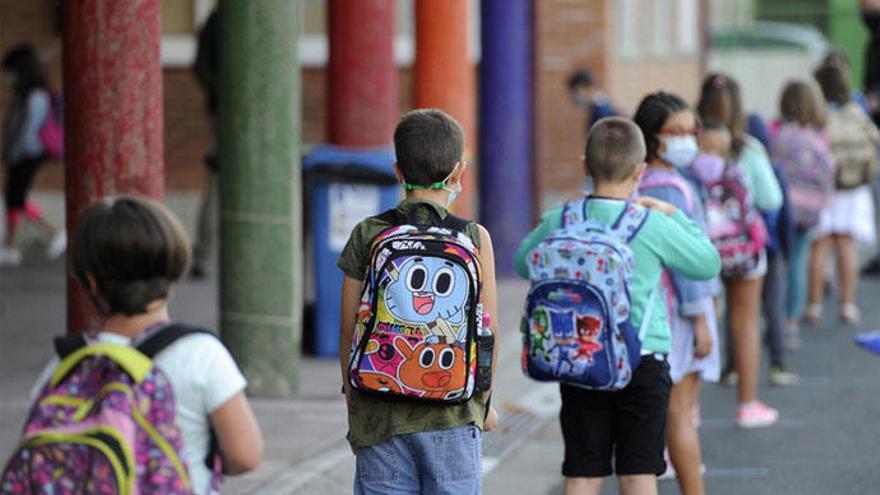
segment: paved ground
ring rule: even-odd
[[[782,411],[781,425],[768,430],[744,432],[734,428],[734,390],[717,385],[706,386],[703,397],[704,426],[701,430],[709,494],[852,494],[880,493],[880,356],[868,353],[851,343],[856,331],[880,328],[880,281],[864,281],[860,293],[866,321],[859,329],[839,327],[830,317],[820,328],[804,330],[802,348],[792,355],[792,365],[803,377],[801,386],[785,389],[762,387],[762,398]],[[350,494],[354,460],[344,441],[345,411],[338,390],[336,361],[305,358],[301,368],[301,396],[293,400],[254,400],[254,406],[267,440],[265,463],[254,473],[227,481],[224,494]],[[539,385],[521,376],[518,362],[517,321],[525,286],[517,281],[504,281],[500,287],[503,335],[501,371],[497,379],[495,402],[502,411],[502,428],[484,436],[485,493],[490,494],[528,494],[561,493],[560,463],[563,449],[557,421],[558,395],[553,385]],[[0,270],[0,458],[5,458],[13,448],[28,404],[27,391],[51,352],[51,337],[64,329],[64,268],[62,262],[46,262],[37,251],[30,251],[24,267]],[[210,280],[198,284],[184,283],[176,292],[171,311],[182,319],[213,327],[216,322],[216,285]],[[174,208],[191,225],[193,200],[178,197]],[[661,482],[661,494],[679,493],[674,482]],[[606,485],[605,493],[615,493],[613,480]]]

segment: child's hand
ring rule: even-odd
[[[711,334],[709,330],[708,323],[705,316],[700,316],[693,319],[695,343],[694,344],[694,356],[697,358],[704,358],[710,354],[714,343]]]
[[[484,422],[483,427],[483,431],[491,431],[497,427],[499,423],[499,415],[494,407],[490,407],[488,414]]]
[[[643,207],[663,213],[669,216],[673,215],[678,209],[674,206],[661,200],[655,198],[644,196],[637,198],[635,202]]]

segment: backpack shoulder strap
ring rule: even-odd
[[[631,202],[627,202],[618,218],[611,227],[612,231],[621,239],[625,242],[628,243],[636,236],[648,218],[650,211],[646,208]]]
[[[443,219],[442,226],[459,232],[465,232],[466,229],[472,222],[469,220],[458,217],[452,214],[447,214],[445,218]]]
[[[587,197],[578,198],[567,201],[563,204],[562,217],[562,227],[573,225],[585,222],[587,220],[586,211],[586,204],[590,196],[585,196]]]
[[[646,174],[639,186],[640,191],[647,189],[658,187],[671,187],[679,191],[682,195],[684,199],[686,207],[689,212],[693,210],[693,194],[692,189],[685,179],[677,174],[667,173],[660,174],[656,173]]]
[[[396,207],[394,207],[380,214],[373,217],[375,219],[391,225],[392,226],[404,225],[404,224],[408,223],[406,216],[401,213]]]
[[[205,334],[217,337],[208,330],[180,323],[174,323],[159,330],[134,347],[152,360],[163,350],[181,338],[193,334]]]

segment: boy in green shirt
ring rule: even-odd
[[[349,442],[356,456],[354,494],[426,493],[479,494],[481,484],[481,430],[491,430],[497,422],[497,413],[485,409],[489,392],[475,394],[470,401],[456,405],[428,404],[381,398],[365,395],[349,387],[348,369],[357,313],[374,237],[392,226],[380,217],[372,217],[361,222],[354,229],[337,263],[345,275],[342,291],[340,342],[340,363],[349,415]],[[453,118],[441,111],[431,109],[411,111],[403,117],[394,134],[396,158],[395,173],[407,196],[396,208],[399,213],[419,224],[428,225],[448,216],[447,209],[461,190],[461,181],[466,165],[462,160],[464,136],[461,127]],[[482,270],[482,300],[484,311],[494,318],[496,314],[496,292],[492,243],[488,231],[472,221],[464,230],[477,248]],[[496,325],[492,317],[491,328],[495,337],[495,355],[498,348]]]
[[[650,293],[657,288],[663,268],[668,268],[692,279],[707,280],[717,276],[720,270],[720,258],[715,248],[697,224],[670,204],[643,196],[636,203],[651,210],[642,227],[629,244],[635,260],[634,275],[630,286],[631,316],[634,328],[639,328],[643,315],[649,314],[650,319],[642,346],[642,359],[629,385],[620,391],[597,391],[561,384],[562,406],[560,417],[565,446],[564,470],[566,494],[599,494],[604,476],[612,474],[612,452],[615,457],[614,466],[619,477],[621,493],[656,494],[656,476],[664,472],[663,447],[671,382],[666,356],[669,352],[671,340],[664,297],[649,298]],[[628,119],[610,117],[599,121],[591,130],[586,147],[586,169],[594,184],[595,192],[587,201],[586,214],[588,218],[610,225],[619,217],[638,186],[645,169],[645,144],[640,129]],[[544,213],[539,226],[523,240],[515,256],[516,268],[521,277],[528,277],[526,261],[528,255],[539,242],[561,227],[563,205]],[[651,300],[654,307],[648,312],[646,306]]]

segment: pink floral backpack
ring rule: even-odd
[[[0,494],[52,493],[57,494],[191,494],[192,490],[187,464],[180,454],[183,445],[180,432],[175,423],[176,408],[172,386],[161,370],[153,365],[151,357],[182,335],[198,331],[172,325],[170,333],[157,332],[156,339],[147,339],[138,347],[100,342],[88,345],[82,336],[56,338],[56,349],[61,360],[57,368],[36,399],[26,422],[20,443],[0,477]]]

